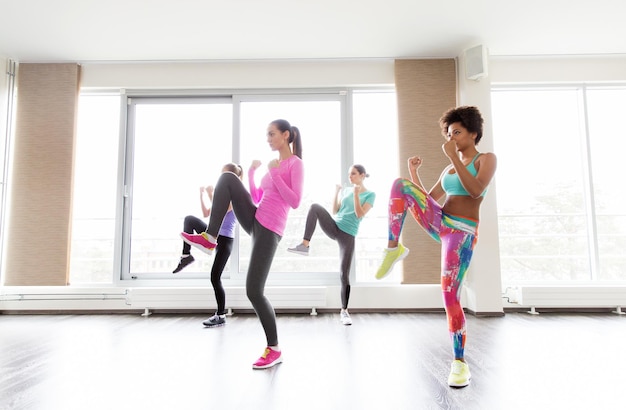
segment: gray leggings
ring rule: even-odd
[[[282,237],[262,226],[255,218],[257,208],[241,181],[235,174],[228,172],[222,173],[215,186],[212,207],[208,227],[206,232],[212,236],[217,237],[222,221],[230,203],[232,203],[233,210],[240,225],[252,238],[252,248],[246,280],[246,289],[247,295],[258,317],[265,332],[268,346],[274,346],[278,345],[277,329],[275,312],[270,302],[264,295],[264,289],[276,250]]]
[[[341,292],[342,308],[347,310],[350,293],[350,286],[349,277],[355,246],[355,237],[341,230],[327,210],[319,204],[313,204],[310,208],[307,217],[303,239],[310,241],[319,220],[320,227],[326,235],[337,242],[339,246],[340,254]]]

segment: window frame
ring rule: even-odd
[[[130,107],[129,100],[140,98],[178,99],[183,98],[229,98],[233,104],[233,144],[232,148],[233,160],[239,160],[241,153],[239,144],[240,136],[240,118],[239,103],[251,101],[282,101],[297,100],[308,101],[334,99],[341,101],[341,169],[347,169],[353,162],[352,112],[353,108],[351,99],[354,92],[386,92],[396,93],[394,87],[360,87],[356,88],[305,89],[222,90],[212,92],[205,90],[123,90],[123,108],[120,135],[119,183],[115,255],[113,281],[115,285],[127,285],[132,281],[133,286],[206,286],[207,279],[148,278],[144,279],[133,279],[129,272],[130,255],[129,250],[130,241],[128,224],[124,216],[129,188],[127,175],[131,170],[128,164],[133,147],[132,141],[127,141],[129,130],[134,125],[132,116],[126,107]],[[308,286],[337,285],[337,272],[320,273],[316,272],[290,273],[273,273],[267,284],[276,285],[300,285]],[[239,273],[239,238],[242,229],[238,228],[233,252],[229,262],[231,275],[224,280],[226,285],[242,285],[246,275]],[[355,271],[356,263],[353,263],[350,278],[353,283],[357,282]],[[379,193],[378,206],[382,206],[384,193]],[[341,174],[342,183],[347,182],[347,172]]]

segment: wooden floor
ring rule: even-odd
[[[444,313],[353,313],[353,326],[341,326],[336,313],[278,315],[279,336],[285,362],[269,370],[252,370],[251,364],[263,352],[265,339],[255,314],[238,314],[228,317],[226,327],[206,329],[200,323],[207,316],[195,314],[113,315],[0,315],[0,409],[221,409],[226,410],[269,409],[393,409],[626,409],[624,394],[626,375],[624,353],[626,346],[626,317],[609,313],[589,314],[543,313],[537,316],[521,312],[490,318],[468,317],[468,340],[465,353],[473,376],[471,385],[459,390],[445,385],[452,357]]]

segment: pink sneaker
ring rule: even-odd
[[[282,362],[281,351],[277,351],[267,347],[264,352],[262,356],[253,364],[253,369],[265,369],[273,366]]]
[[[216,246],[216,244],[210,241],[207,233],[203,232],[200,234],[190,234],[185,232],[181,232],[181,236],[184,241],[190,245],[193,246],[210,255],[212,254]]]

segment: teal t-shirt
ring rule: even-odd
[[[360,223],[362,218],[357,218],[354,207],[354,188],[344,188],[339,209],[335,217],[336,224],[341,230],[353,236],[357,235]],[[376,195],[371,191],[366,191],[359,194],[360,205],[362,206],[368,203],[373,207]]]

